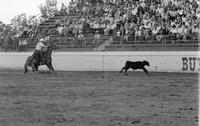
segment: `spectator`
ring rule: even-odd
[[[136,27],[135,34],[135,40],[139,40],[140,42],[140,36],[142,36],[142,28]]]
[[[177,30],[177,39],[179,39],[180,40],[182,36],[181,36],[183,32],[183,28],[182,25],[178,25]]]
[[[63,13],[66,13],[67,9],[67,7],[63,4],[65,3],[62,3],[61,8],[61,10],[59,10]]]
[[[0,46],[4,45],[3,44],[3,36],[1,34],[0,39]]]
[[[61,25],[57,27],[57,31],[59,36],[63,36],[63,29],[64,29],[63,25]]]
[[[26,38],[19,38],[18,45],[19,49],[18,47],[19,51],[24,51],[26,48],[27,42]]]
[[[78,37],[78,44],[81,44],[82,49],[85,45],[84,40],[83,41],[84,35],[81,33],[83,32],[79,32],[77,39]]]
[[[195,25],[192,29],[192,34],[194,34],[194,39],[200,39],[200,27],[199,29],[198,25]]]
[[[182,36],[184,41],[186,41],[187,40],[188,30],[186,25],[184,23],[182,26],[183,29],[181,35]]]
[[[28,25],[26,25],[22,34],[21,37],[26,38],[28,38],[28,29],[29,31]]]
[[[12,39],[10,33],[8,33],[8,34],[5,38],[4,40],[3,38],[3,44],[4,50],[6,53],[8,49],[12,44]]]
[[[96,31],[93,42],[94,45],[98,46],[100,43],[100,36],[99,31]]]

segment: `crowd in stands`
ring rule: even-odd
[[[197,38],[199,33],[199,28],[200,16],[198,4],[195,0],[134,0],[97,0],[92,2],[88,1],[77,0],[71,2],[68,9],[66,8],[61,10],[69,14],[74,13],[80,14],[80,18],[71,18],[68,16],[62,20],[56,23],[57,30],[59,35],[64,36],[68,36],[72,35],[76,37],[80,34],[86,34],[91,33],[93,34],[97,32],[101,34],[108,35],[124,36],[125,40],[131,35],[136,37],[145,36],[145,39],[147,39],[152,35],[157,36],[157,39],[159,39],[164,35],[174,35],[174,39],[187,39],[187,34],[197,34]]]
[[[60,20],[56,20],[55,24],[55,28],[50,28],[47,34],[50,35],[54,35],[70,37],[81,38],[86,34],[92,34],[99,38],[99,35],[112,35],[120,38],[123,37],[123,39],[128,41],[131,35],[137,40],[140,39],[148,40],[153,36],[156,40],[160,41],[165,35],[173,37],[170,38],[185,40],[190,39],[188,35],[192,35],[193,39],[199,39],[200,31],[200,8],[196,1],[197,0],[72,0],[67,8],[63,3],[59,12],[67,14],[65,18]],[[30,32],[27,31],[27,33],[32,33],[32,31]],[[74,17],[69,15],[76,15]],[[32,30],[35,32],[36,30]]]

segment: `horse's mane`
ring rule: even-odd
[[[43,56],[46,57],[51,57],[52,51],[53,51],[52,46],[52,44],[51,44],[47,46],[47,50],[45,52],[44,50]]]
[[[53,50],[52,46],[53,48],[53,44],[51,44],[47,46],[47,50],[44,52],[52,52]]]

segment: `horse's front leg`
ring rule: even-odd
[[[48,66],[48,67],[51,73],[52,70],[53,73],[57,73],[54,71],[54,68],[51,62]]]
[[[37,74],[38,72],[38,65],[35,65],[35,70]]]
[[[53,69],[52,71],[52,65],[51,64],[47,64],[47,68],[48,67],[50,73],[52,73]]]
[[[51,65],[51,66],[53,73],[56,73],[52,64]]]

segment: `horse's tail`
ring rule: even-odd
[[[28,66],[30,57],[29,56],[26,60],[25,64],[24,65],[24,73],[27,73],[28,71]]]
[[[24,73],[27,73],[28,71],[27,63],[25,63],[24,66]]]

